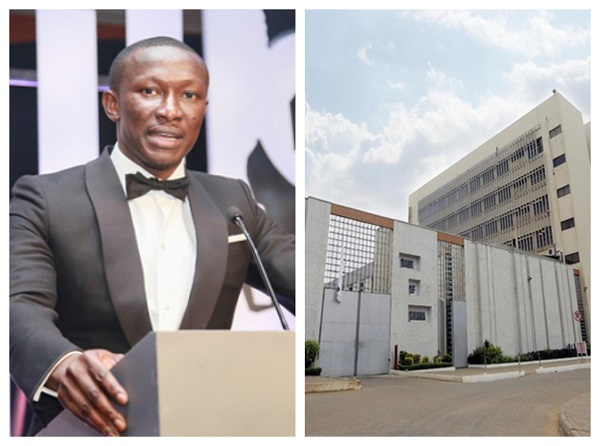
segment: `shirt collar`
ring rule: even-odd
[[[155,176],[141,166],[137,164],[127,157],[121,150],[117,140],[110,156],[119,178],[122,188],[126,193],[126,174],[134,174],[138,172],[150,178]],[[168,180],[178,179],[186,176],[185,164],[185,160],[183,160],[177,167]]]

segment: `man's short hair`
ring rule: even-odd
[[[179,48],[190,52],[198,56],[203,63],[207,79],[207,88],[208,86],[208,79],[209,77],[208,70],[203,60],[197,52],[188,45],[181,41],[170,37],[162,36],[158,36],[136,42],[126,47],[120,51],[111,64],[108,77],[108,83],[111,90],[117,91],[122,79],[122,75],[125,68],[128,57],[134,52],[139,49],[165,46]]]

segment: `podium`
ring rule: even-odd
[[[129,425],[123,436],[295,436],[295,403],[294,332],[252,332],[209,330],[188,330],[190,331],[151,332],[137,344],[113,367],[112,372],[129,393],[129,403],[125,406],[115,405],[124,415]],[[96,431],[65,410],[40,432],[38,436],[99,436]]]

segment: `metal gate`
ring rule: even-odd
[[[323,296],[319,363],[323,376],[359,376],[385,374],[389,372],[390,339],[390,322],[391,300],[390,295],[348,291],[339,291],[325,288]]]

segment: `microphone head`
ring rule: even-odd
[[[227,210],[226,215],[228,219],[234,223],[235,223],[237,219],[243,219],[243,214],[240,209],[234,206],[230,206]]]

